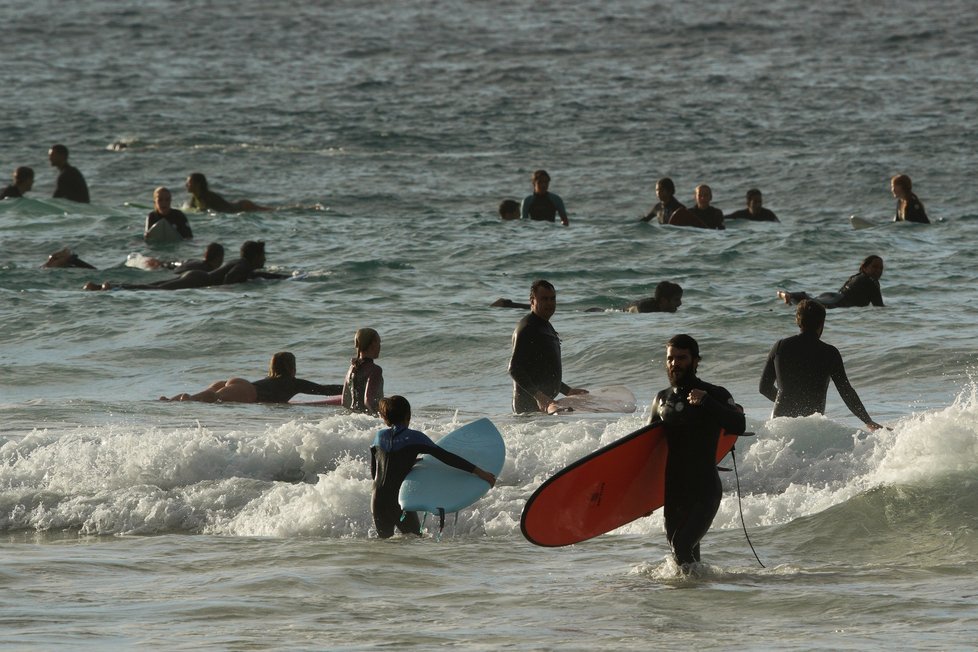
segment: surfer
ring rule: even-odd
[[[656,182],[655,193],[659,200],[641,221],[648,222],[654,220],[661,224],[668,224],[673,214],[680,209],[685,209],[685,206],[675,198],[675,186],[673,180],[667,177],[663,177]]]
[[[718,208],[711,206],[712,192],[711,187],[703,183],[695,187],[694,194],[695,206],[691,208],[684,208],[676,210],[670,219],[669,224],[680,226],[687,226],[700,228],[721,230],[725,229],[723,212]]]
[[[879,429],[880,425],[872,420],[846,375],[843,360],[838,349],[820,340],[824,327],[826,309],[819,303],[812,300],[802,300],[798,305],[796,312],[796,322],[801,332],[797,335],[780,340],[771,349],[759,383],[759,392],[775,403],[771,417],[797,417],[820,413],[824,413],[828,383],[831,378],[848,409],[872,431]]]
[[[342,388],[337,385],[322,385],[306,380],[296,378],[296,358],[291,352],[278,352],[271,357],[267,378],[252,382],[236,377],[213,383],[206,389],[193,395],[184,393],[168,398],[162,395],[159,400],[166,401],[227,402],[248,403],[286,403],[297,394],[326,395],[338,395]]]
[[[571,387],[562,381],[561,349],[559,335],[549,322],[556,309],[556,292],[552,283],[541,279],[532,284],[530,294],[530,312],[517,325],[512,336],[512,354],[508,369],[513,381],[513,413],[552,412],[557,410],[553,400],[559,392],[565,395],[587,394],[587,390]]]
[[[779,289],[777,296],[789,305],[798,303],[803,300],[814,300],[827,308],[854,307],[863,307],[871,305],[882,307],[883,303],[879,281],[884,270],[884,266],[882,258],[876,255],[870,255],[863,260],[858,272],[847,280],[837,293],[823,293],[814,298],[804,292],[789,292]]]
[[[623,312],[638,313],[661,312],[675,313],[682,304],[683,288],[678,284],[668,281],[662,281],[655,287],[654,296],[632,301],[623,308]]]
[[[381,400],[379,404],[380,415],[389,427],[378,432],[371,446],[371,477],[373,481],[371,509],[378,536],[384,539],[392,537],[396,528],[404,534],[421,535],[421,524],[416,512],[404,512],[397,499],[401,485],[421,454],[429,454],[445,464],[473,474],[488,483],[491,487],[495,485],[496,477],[461,457],[441,448],[422,432],[409,429],[411,410],[409,402],[403,396],[395,395]]]
[[[4,188],[0,193],[0,200],[7,198],[22,198],[24,194],[32,189],[34,180],[34,171],[31,167],[21,166],[15,169],[12,179],[12,183]]]
[[[540,169],[533,172],[531,177],[533,186],[533,194],[527,196],[522,202],[520,212],[523,219],[554,222],[557,215],[559,214],[561,222],[564,226],[569,226],[569,221],[563,200],[556,194],[549,192],[550,176],[545,170]]]
[[[519,202],[512,199],[505,199],[499,204],[498,211],[501,220],[506,221],[520,219],[521,215]]]
[[[929,220],[922,204],[919,199],[912,191],[912,182],[909,176],[901,173],[892,177],[891,182],[891,192],[898,201],[894,221],[903,221],[930,224]]]
[[[650,425],[661,421],[665,427],[668,449],[665,474],[664,512],[666,533],[675,560],[685,572],[689,572],[691,563],[700,562],[700,541],[711,525],[719,506],[722,495],[722,487],[716,464],[716,452],[721,429],[730,434],[742,434],[747,426],[743,412],[726,389],[700,380],[696,374],[700,357],[698,343],[689,335],[681,334],[670,338],[666,350],[666,369],[670,387],[659,392],[652,401]]]
[[[63,248],[50,254],[46,262],[41,265],[41,268],[64,268],[73,267],[91,269],[97,269],[96,267],[82,260],[68,247]]]
[[[187,192],[191,195],[190,208],[199,211],[211,211],[221,213],[230,213],[264,211],[272,210],[271,208],[259,205],[247,199],[241,199],[234,202],[229,202],[220,195],[210,190],[205,175],[198,172],[189,175],[185,185]]]
[[[780,221],[773,211],[763,207],[763,197],[760,189],[752,188],[746,192],[746,208],[734,212],[725,216],[725,220],[742,219],[756,221],[767,221],[778,222]]]
[[[351,410],[373,414],[378,413],[378,405],[384,394],[384,384],[382,368],[373,361],[380,356],[381,339],[377,331],[371,328],[361,328],[356,331],[354,341],[357,356],[352,359],[342,389],[342,405]]]
[[[223,263],[225,254],[225,249],[221,244],[212,242],[207,245],[202,259],[189,259],[184,261],[180,261],[161,263],[161,266],[172,269],[181,274],[193,270],[201,270],[207,272],[215,270],[221,267]]]
[[[62,198],[82,203],[90,203],[88,187],[82,174],[78,169],[68,163],[69,152],[67,147],[61,144],[55,144],[50,149],[48,155],[51,166],[56,167],[59,171],[53,196],[55,198]]]
[[[164,220],[173,226],[183,239],[193,239],[193,234],[188,219],[182,211],[172,208],[172,195],[169,189],[161,186],[154,189],[154,210],[147,215],[144,231],[144,238],[148,237],[151,229],[159,221]]]

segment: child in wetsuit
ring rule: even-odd
[[[404,512],[398,502],[400,486],[418,459],[418,455],[429,454],[446,464],[474,474],[494,487],[496,479],[494,475],[485,471],[462,458],[439,447],[423,433],[408,428],[411,415],[410,403],[403,397],[396,395],[381,399],[379,406],[380,414],[389,427],[378,432],[371,447],[371,476],[374,481],[371,506],[374,521],[379,538],[390,538],[394,533],[395,527],[403,533],[421,535],[421,525],[416,512]]]

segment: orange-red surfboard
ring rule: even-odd
[[[613,530],[650,513],[664,504],[664,487],[667,444],[663,425],[658,423],[640,429],[577,461],[560,471],[541,485],[528,500],[521,517],[521,529],[526,539],[537,545],[553,547],[574,544]],[[738,436],[721,433],[717,451],[717,463],[733,448]]]

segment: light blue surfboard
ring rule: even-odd
[[[414,467],[402,483],[399,494],[399,502],[403,510],[436,513],[443,509],[445,513],[456,512],[472,504],[488,492],[489,484],[474,475],[444,464],[431,456],[425,455]],[[436,442],[441,447],[496,475],[501,471],[505,460],[505,445],[502,437],[495,425],[486,417],[466,425],[450,433]]]

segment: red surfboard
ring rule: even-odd
[[[658,423],[642,428],[606,446],[568,466],[543,483],[528,500],[521,517],[521,530],[528,541],[540,546],[557,547],[577,543],[611,531],[636,519],[650,514],[664,504],[664,487],[667,445],[663,423]],[[734,446],[738,436],[721,432],[717,450],[717,462],[723,459]]]

